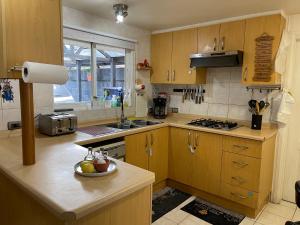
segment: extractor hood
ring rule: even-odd
[[[213,67],[237,67],[242,66],[243,62],[243,52],[241,51],[229,51],[227,52],[220,52],[206,53],[202,53],[194,54],[190,56],[191,61],[190,66],[191,68],[198,67],[208,68]]]

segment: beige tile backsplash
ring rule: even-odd
[[[251,114],[248,110],[248,101],[251,99],[252,91],[247,91],[246,87],[241,84],[241,68],[213,68],[208,70],[207,79],[207,83],[203,86],[206,92],[204,96],[205,102],[201,104],[195,104],[194,102],[186,100],[183,104],[182,101],[182,94],[173,92],[174,87],[175,88],[197,87],[196,86],[178,85],[153,85],[153,93],[154,95],[159,92],[167,92],[170,96],[170,107],[178,108],[179,113],[195,114],[200,115],[216,117],[222,117],[230,119],[251,120]],[[266,100],[267,94],[265,91],[260,92],[258,89],[253,92],[253,99],[262,100]],[[268,122],[270,118],[269,110],[264,113],[263,121]]]

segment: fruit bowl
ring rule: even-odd
[[[115,161],[111,160],[110,159],[108,164],[107,162],[107,167],[105,171],[106,172],[98,172],[96,169],[92,172],[87,173],[82,171],[82,170],[81,166],[80,166],[83,161],[81,161],[75,164],[74,169],[75,173],[82,176],[89,177],[99,177],[108,175],[116,171],[117,169],[117,163]],[[93,166],[93,162],[91,162],[92,164]],[[93,167],[95,167],[94,165]]]

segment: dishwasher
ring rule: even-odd
[[[108,156],[112,158],[119,159],[117,160],[125,161],[126,159],[125,143],[124,138],[114,138],[116,139],[112,139],[94,143],[83,145],[83,147],[88,148],[92,148],[93,152],[106,151],[108,152]]]

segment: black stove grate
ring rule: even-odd
[[[227,121],[215,120],[211,119],[207,119],[201,118],[202,119],[193,120],[187,124],[195,126],[211,128],[215,129],[230,130],[238,128],[238,124],[235,122]]]

